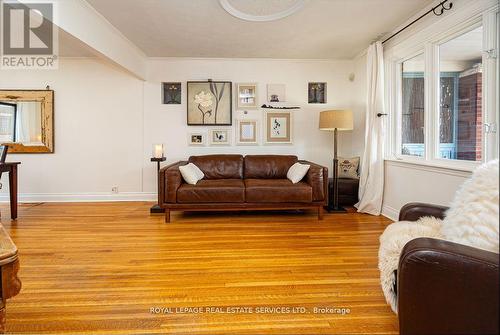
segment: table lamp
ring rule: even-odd
[[[333,184],[329,192],[329,202],[327,210],[330,212],[345,212],[346,210],[338,205],[338,170],[337,147],[337,132],[340,131],[353,130],[353,116],[351,111],[347,110],[328,110],[320,112],[319,129],[322,130],[334,132],[334,147],[333,170]]]

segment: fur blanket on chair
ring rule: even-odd
[[[397,298],[395,288],[396,283],[395,272],[398,268],[399,258],[404,245],[411,240],[420,237],[427,237],[443,239],[498,253],[499,243],[499,160],[494,160],[479,167],[457,192],[444,220],[440,220],[432,217],[426,217],[414,222],[404,221],[394,223],[387,227],[380,238],[379,265],[381,284],[386,300],[396,314],[397,312]]]

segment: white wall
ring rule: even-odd
[[[8,160],[22,162],[19,168],[19,192],[22,200],[32,201],[57,200],[107,199],[113,186],[119,186],[119,191],[130,196],[137,192],[142,192],[142,144],[143,82],[124,72],[94,59],[62,59],[58,70],[27,71],[23,70],[0,70],[0,87],[14,89],[43,89],[48,84],[55,92],[55,154],[9,154]],[[6,173],[2,178],[2,200],[6,200],[5,194],[8,190],[8,179]]]
[[[469,177],[470,173],[440,168],[425,167],[406,163],[402,163],[390,161],[385,161],[385,180],[383,210],[383,215],[395,220],[397,220],[401,207],[410,202],[421,202],[448,206],[452,200],[455,193],[463,182]]]
[[[155,166],[150,160],[152,143],[166,143],[167,164],[194,154],[225,153],[259,154],[264,153],[294,154],[330,167],[333,154],[333,133],[318,131],[319,111],[331,108],[352,108],[355,113],[355,132],[340,133],[340,154],[347,156],[360,152],[364,138],[363,131],[357,128],[362,118],[358,113],[364,113],[358,100],[359,78],[349,82],[349,75],[357,70],[354,61],[325,61],[221,59],[154,59],[150,61],[148,80],[144,82],[113,65],[93,58],[62,58],[59,70],[43,71],[0,71],[0,87],[12,89],[40,89],[49,84],[55,91],[55,154],[10,154],[9,161],[22,161],[19,172],[20,201],[134,200],[153,199],[156,191]],[[303,108],[294,112],[294,145],[235,146],[225,147],[190,147],[187,143],[187,132],[202,130],[208,131],[209,127],[186,127],[186,107],[185,102],[186,80],[205,80],[209,78],[237,82],[259,82],[260,104],[266,103],[266,83],[286,83],[287,104],[298,105]],[[183,104],[175,106],[161,104],[161,84],[165,81],[179,81],[183,83]],[[323,81],[328,83],[328,105],[307,105],[307,85],[309,81]],[[7,201],[8,183],[6,174],[2,179],[1,200]],[[233,134],[236,127],[235,121],[243,112],[233,111]],[[261,119],[262,111],[252,111],[248,117]],[[113,186],[119,186],[119,194],[110,193]]]
[[[349,74],[354,72],[354,63],[350,61],[321,61],[238,59],[155,59],[150,62],[150,68],[144,94],[144,135],[144,161],[150,158],[152,143],[165,143],[168,163],[187,158],[189,155],[219,153],[259,154],[263,153],[292,154],[330,167],[333,156],[333,133],[318,130],[319,112],[326,109],[356,107],[353,102],[356,95],[356,81],[349,81]],[[293,145],[236,146],[233,137],[233,145],[229,147],[189,147],[187,141],[187,133],[194,131],[203,131],[207,133],[210,127],[186,126],[186,80],[205,80],[209,78],[215,80],[227,80],[235,83],[258,82],[259,105],[266,103],[267,83],[279,83],[286,84],[286,104],[300,106],[300,110],[293,111],[294,118]],[[183,99],[181,105],[161,105],[161,85],[162,81],[182,81]],[[307,104],[307,84],[314,81],[327,82],[327,105]],[[350,156],[352,152],[352,142],[362,141],[361,138],[352,139],[352,131],[340,134],[340,154]],[[145,192],[149,192],[155,190],[154,167],[149,163],[145,168],[144,179]],[[233,136],[236,130],[235,120],[243,117],[262,120],[263,110],[250,111],[246,117],[242,111],[233,111]]]

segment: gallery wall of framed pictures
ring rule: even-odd
[[[227,81],[204,80],[206,81],[187,81],[185,89],[185,101],[181,82],[162,82],[162,103],[166,105],[175,105],[186,104],[186,114],[187,126],[200,126],[205,128],[188,132],[187,141],[189,146],[223,146],[242,145],[257,146],[262,144],[267,145],[288,145],[293,144],[293,111],[301,107],[288,107],[283,104],[287,102],[286,84],[280,83],[270,83],[265,85],[266,91],[263,96],[259,95],[259,84],[254,82],[235,83],[233,88],[233,82]],[[327,82],[308,82],[306,87],[307,91],[307,104],[327,104]],[[265,103],[261,106],[264,99]],[[233,114],[233,105],[235,110]],[[233,117],[235,121],[233,126]]]

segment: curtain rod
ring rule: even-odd
[[[449,2],[448,6],[444,6],[447,4],[449,0],[444,0],[439,3],[439,4],[432,8],[428,11],[404,27],[399,30],[395,33],[383,41],[382,44],[385,43],[418,21],[429,14],[432,13],[437,16],[441,16],[445,11],[452,9],[454,3],[450,2]],[[436,10],[439,8],[438,12]]]

